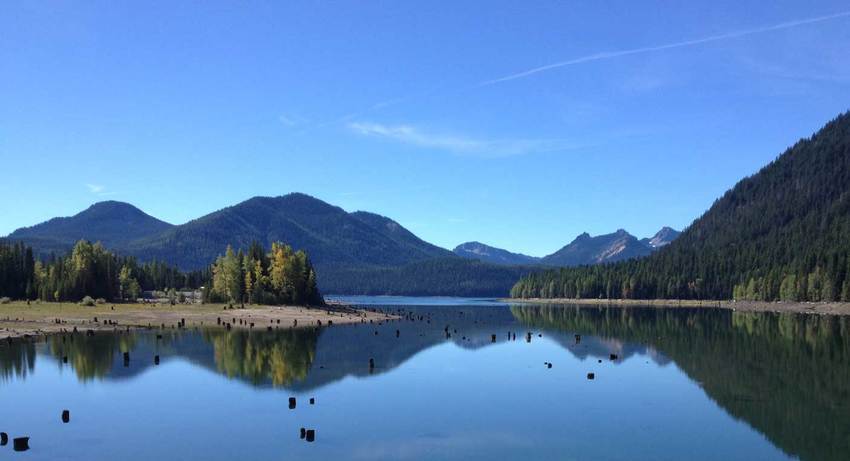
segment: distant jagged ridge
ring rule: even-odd
[[[540,258],[538,258],[519,253],[513,253],[509,251],[484,244],[479,242],[474,241],[461,244],[454,248],[453,253],[459,256],[470,259],[478,259],[484,262],[507,265],[518,265],[535,264],[539,262]]]
[[[512,252],[477,242],[467,242],[456,247],[453,251],[458,256],[495,264],[514,265],[539,265],[557,267],[566,267],[598,264],[629,259],[648,255],[676,239],[681,233],[669,227],[664,227],[652,237],[639,240],[621,228],[613,233],[593,237],[586,233],[581,234],[571,242],[554,253],[540,258]]]

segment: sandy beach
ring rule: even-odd
[[[667,300],[663,299],[647,300],[621,299],[547,299],[541,298],[519,299],[508,298],[501,301],[512,303],[559,304],[587,306],[616,306],[625,307],[632,306],[668,308],[687,307],[730,309],[731,310],[749,312],[803,313],[829,315],[850,315],[850,303],[844,302],[772,302],[719,300]]]
[[[75,329],[99,331],[132,328],[160,327],[173,328],[185,319],[185,327],[216,326],[220,317],[223,324],[230,322],[233,328],[253,328],[257,329],[301,327],[334,324],[379,321],[395,317],[339,305],[332,305],[324,307],[282,306],[247,306],[243,309],[238,308],[228,309],[222,304],[199,304],[170,306],[166,304],[104,304],[88,307],[70,303],[38,303],[15,302],[0,305],[0,339],[12,337],[37,336]]]

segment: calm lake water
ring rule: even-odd
[[[123,461],[158,459],[317,459],[503,460],[507,459],[586,460],[780,459],[850,460],[850,321],[845,318],[807,315],[754,314],[712,310],[513,305],[484,300],[393,298],[355,298],[355,302],[409,315],[405,320],[386,323],[275,331],[199,330],[68,336],[0,344],[0,429],[11,437],[30,436],[30,451],[15,453],[11,443],[0,448],[1,459],[119,459]],[[314,443],[300,439],[300,427],[316,430]],[[70,423],[62,424],[61,410],[70,409]],[[289,409],[288,398],[297,398],[296,409]],[[131,354],[126,367],[122,352]]]

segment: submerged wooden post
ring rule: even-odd
[[[8,444],[8,434],[4,432],[0,432],[0,446],[4,446]]]
[[[160,363],[160,357],[159,355],[155,355],[154,359],[154,363],[155,365],[159,365]]]
[[[306,435],[306,428],[302,427],[300,429],[300,437],[301,439],[305,439]]]
[[[595,378],[595,374],[593,373],[588,373],[587,375],[587,379],[589,380],[593,380]]]
[[[295,409],[296,407],[296,398],[294,397],[290,397],[288,401],[289,403],[289,409]]]
[[[496,341],[496,336],[495,334],[491,334],[491,343],[495,343]]]
[[[315,438],[315,430],[313,429],[310,429],[306,430],[306,441],[309,442],[314,442]]]
[[[14,451],[27,451],[29,448],[29,437],[21,437],[13,439],[13,447]]]
[[[70,420],[70,414],[69,410],[65,409],[67,410],[63,410],[61,417],[63,423],[68,423]]]

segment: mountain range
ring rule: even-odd
[[[613,233],[593,237],[586,233],[581,234],[571,242],[554,253],[540,258],[512,252],[477,242],[467,242],[456,247],[452,253],[465,258],[477,259],[487,263],[509,265],[538,265],[568,267],[573,266],[598,264],[645,256],[675,240],[681,232],[665,226],[650,238],[638,239],[621,228]]]
[[[172,264],[184,270],[205,269],[229,244],[235,248],[246,248],[256,240],[267,247],[277,240],[307,251],[318,272],[320,285],[325,292],[383,294],[504,295],[516,279],[540,266],[591,264],[645,255],[653,251],[651,246],[622,231],[607,236],[591,237],[584,234],[555,254],[542,258],[521,255],[475,243],[461,245],[452,252],[424,241],[392,219],[364,211],[349,212],[305,194],[293,193],[279,197],[255,197],[180,225],[172,225],[151,216],[131,204],[114,201],[99,202],[74,216],[55,218],[34,226],[17,229],[6,238],[11,241],[21,241],[31,245],[40,256],[66,253],[79,240],[100,241],[107,249],[145,261],[155,260]],[[652,239],[662,241],[661,232]]]
[[[115,201],[100,202],[71,217],[55,218],[35,226],[18,229],[8,236],[9,240],[27,242],[41,254],[67,251],[80,239],[102,242],[109,249],[146,260],[166,261],[188,271],[208,266],[227,245],[245,249],[255,240],[268,247],[273,241],[283,241],[295,247],[307,250],[313,262],[319,265],[394,266],[432,258],[454,256],[449,251],[423,241],[396,222],[382,216],[360,211],[351,213],[304,194],[294,193],[279,197],[256,197],[180,225],[172,225],[151,217],[132,205]]]

